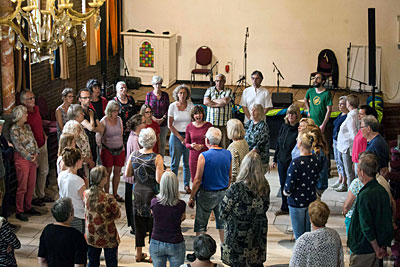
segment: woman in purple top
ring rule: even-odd
[[[168,133],[167,119],[168,115],[167,115],[170,102],[169,101],[169,94],[161,90],[163,81],[162,77],[158,76],[153,76],[152,81],[152,85],[154,90],[146,94],[145,103],[146,104],[152,107],[153,113],[153,120],[159,124],[160,128],[160,142],[161,140],[160,149],[160,153],[162,157],[164,157],[165,151],[166,142],[166,138]]]
[[[186,206],[185,202],[179,199],[179,192],[178,188],[179,184],[177,177],[172,171],[167,171],[162,175],[160,185],[160,192],[157,197],[152,199],[151,204],[151,208],[154,219],[153,229],[150,244],[150,253],[154,266],[165,266],[168,258],[171,267],[178,267],[184,263],[186,249],[184,239],[181,230],[181,223],[186,217],[185,212]]]
[[[205,116],[205,112],[203,106],[194,106],[191,110],[191,114],[192,122],[186,126],[186,131],[185,144],[189,151],[189,165],[192,181],[192,183],[196,174],[198,158],[200,154],[208,149],[205,144],[205,135],[207,131],[212,125],[212,124],[204,120]]]
[[[130,129],[130,134],[127,142],[126,151],[126,162],[128,162],[129,158],[133,151],[138,151],[140,148],[138,140],[139,135],[141,130],[146,127],[144,116],[140,114],[136,114],[129,119],[126,126]],[[128,177],[124,175],[125,185],[125,202],[126,214],[128,226],[131,226],[131,234],[134,234],[134,221],[133,217],[132,196],[132,192],[134,180],[133,176]]]
[[[109,192],[110,180],[111,173],[113,172],[112,186],[114,196],[118,202],[122,202],[125,200],[117,194],[118,184],[119,186],[120,176],[121,170],[124,165],[125,161],[125,152],[123,140],[123,133],[124,131],[122,119],[118,115],[120,109],[119,104],[115,101],[110,101],[107,105],[105,111],[105,115],[100,122],[103,126],[104,130],[103,134],[97,133],[99,139],[101,139],[101,159],[103,166],[105,166],[108,174],[107,181],[104,187],[105,192],[108,193]]]

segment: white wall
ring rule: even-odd
[[[340,76],[339,86],[345,87],[346,63],[346,49],[350,42],[354,45],[368,45],[368,7],[376,8],[376,44],[382,47],[382,90],[386,96],[394,96],[400,82],[400,50],[398,46],[399,24],[397,17],[400,13],[400,0],[394,0],[281,0],[275,1],[263,0],[124,0],[123,29],[152,30],[157,34],[165,31],[178,32],[178,80],[190,80],[190,71],[194,66],[194,57],[196,49],[202,45],[207,45],[212,49],[215,59],[219,61],[218,71],[225,74],[224,65],[232,61],[231,73],[227,75],[229,85],[234,83],[243,72],[243,46],[246,27],[249,27],[250,35],[248,42],[248,78],[252,70],[261,70],[265,78],[262,85],[276,85],[276,77],[272,65],[273,61],[277,64],[285,78],[281,83],[282,87],[294,84],[308,84],[309,73],[316,70],[317,56],[322,49],[328,48],[334,51],[338,60]],[[395,99],[389,102],[400,102],[400,94]]]

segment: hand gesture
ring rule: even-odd
[[[188,206],[193,209],[195,206],[195,201],[192,199],[190,199],[188,203]]]

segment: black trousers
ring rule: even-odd
[[[145,241],[146,233],[149,232],[149,237],[151,237],[153,225],[153,217],[143,217],[136,215],[134,216],[135,230],[135,235],[136,247],[144,247],[145,245]]]

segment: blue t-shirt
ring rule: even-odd
[[[284,188],[285,193],[289,195],[288,200],[288,205],[292,207],[301,208],[309,207],[307,206],[316,199],[316,186],[319,179],[320,163],[316,155],[313,154],[309,156],[300,156],[292,160],[290,164],[287,172],[287,176]]]
[[[339,131],[340,129],[341,124],[343,123],[347,116],[347,114],[340,113],[336,119],[334,120],[333,125],[334,125],[333,130],[333,136],[332,134],[333,140],[337,140]]]
[[[368,142],[367,143],[366,151],[368,151],[373,152],[376,156],[378,160],[379,166],[380,169],[386,167],[388,167],[389,160],[389,149],[388,145],[383,137],[379,134],[378,135]]]
[[[231,163],[232,157],[230,151],[223,149],[210,149],[200,154],[204,155],[205,161],[204,170],[202,180],[201,187],[207,190],[214,191],[220,190],[228,187],[229,183],[229,174]]]

